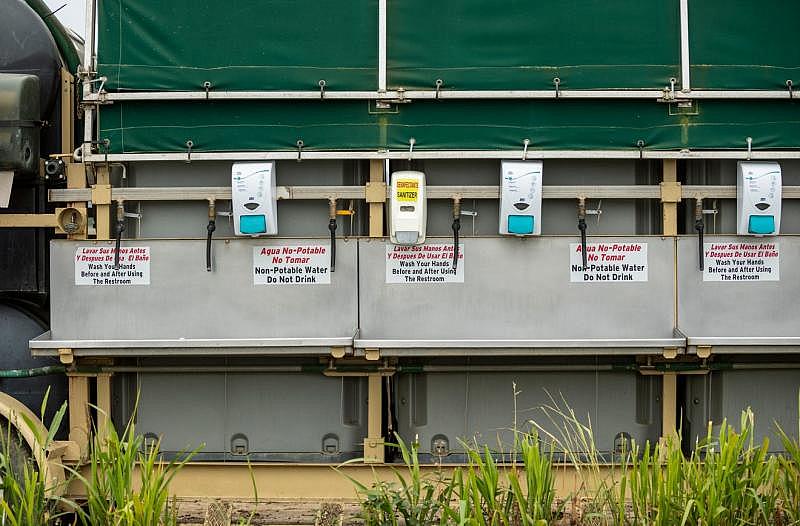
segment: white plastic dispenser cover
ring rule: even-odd
[[[499,226],[499,234],[522,236],[541,235],[541,216],[543,161],[502,161],[501,166],[500,219]]]
[[[256,236],[277,234],[277,203],[275,169],[275,162],[249,162],[233,164],[231,181],[232,191],[232,205],[235,234],[239,236]]]
[[[781,169],[780,164],[773,162],[741,162],[737,164],[737,234],[742,235],[766,236],[779,234],[781,214],[782,182]]]
[[[390,229],[390,241],[395,244],[404,245],[412,245],[424,243],[426,233],[427,212],[425,186],[425,174],[417,171],[399,171],[391,174],[390,203],[390,213],[389,217]]]

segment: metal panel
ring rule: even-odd
[[[562,440],[558,429],[568,423],[556,413],[556,408],[566,413],[571,408],[583,424],[592,426],[598,451],[614,451],[617,434],[624,433],[639,443],[658,440],[660,425],[660,404],[656,403],[660,390],[660,377],[641,377],[641,383],[635,373],[584,372],[555,372],[549,373],[509,372],[505,373],[471,373],[417,374],[400,376],[398,387],[398,422],[400,435],[409,441],[418,435],[422,453],[432,452],[432,441],[436,435],[445,435],[451,451],[463,451],[459,439],[507,452],[513,449],[513,431],[515,422],[519,431],[531,431],[531,419]],[[543,411],[541,406],[549,406],[551,410]],[[515,401],[514,389],[519,393]]]
[[[198,458],[208,460],[232,459],[245,460],[244,454],[233,454],[237,437],[244,438],[251,459],[261,460],[272,459],[335,461],[354,456],[362,447],[362,441],[366,433],[366,379],[357,377],[331,378],[318,374],[139,374],[141,396],[137,416],[138,431],[162,437],[161,449],[168,454],[203,445]],[[324,444],[331,448],[323,454]]]
[[[385,283],[385,242],[364,240],[360,242],[361,337],[365,340],[387,339],[398,340],[493,340],[588,339],[630,339],[673,338],[673,268],[674,248],[671,240],[658,237],[639,237],[634,240],[648,243],[649,281],[632,283],[570,283],[569,266],[569,245],[577,240],[571,237],[542,237],[530,239],[470,238],[464,240],[465,283],[393,285]],[[629,241],[633,238],[596,238],[589,241]],[[453,243],[449,238],[430,239],[430,242]]]
[[[795,366],[784,369],[721,371],[702,376],[688,376],[686,387],[686,426],[691,447],[707,436],[709,422],[712,424],[712,433],[717,434],[724,418],[731,425],[738,428],[742,411],[751,408],[755,417],[755,429],[754,438],[757,444],[768,436],[772,452],[782,451],[783,447],[775,430],[778,423],[789,435],[797,438],[798,399],[797,394],[800,389],[800,371]]]
[[[51,245],[51,320],[53,340],[77,339],[84,340],[208,339],[285,338],[352,338],[357,326],[356,242],[341,239],[337,241],[337,266],[329,285],[270,286],[253,284],[253,247],[322,242],[318,240],[299,239],[214,240],[215,268],[212,273],[205,270],[205,240],[167,240],[125,241],[124,246],[149,246],[151,253],[151,284],[147,286],[116,287],[75,286],[74,261],[76,248],[92,242],[54,241]]]
[[[773,337],[800,337],[800,328],[795,317],[790,313],[795,312],[800,289],[800,238],[787,236],[766,239],[779,244],[780,260],[780,281],[762,282],[703,282],[703,275],[698,266],[698,237],[688,236],[678,239],[678,327],[689,339],[689,345],[713,344],[712,338],[727,337],[729,345],[736,345],[734,338],[742,338],[742,345],[758,345],[759,338],[763,338],[763,345],[782,345]],[[759,238],[726,236],[706,236],[705,243],[720,242],[760,242]]]

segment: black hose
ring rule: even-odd
[[[330,261],[330,270],[332,273],[335,272],[336,255],[336,243],[335,232],[337,228],[337,222],[335,218],[331,218],[328,226],[330,233],[331,244]]]
[[[698,233],[698,247],[699,267],[700,271],[704,271],[704,223],[701,217],[695,221],[695,228]]]
[[[114,270],[119,270],[119,259],[121,247],[121,243],[122,233],[126,230],[126,225],[124,220],[119,220],[116,225],[116,234],[115,251]]]
[[[587,226],[584,218],[579,218],[578,223],[578,228],[580,232],[581,236],[581,249],[583,270],[586,270],[587,266],[587,249],[586,230]]]
[[[455,218],[452,224],[453,235],[454,243],[453,269],[456,270],[459,257],[459,233],[461,226],[460,222],[460,218]]]
[[[207,227],[207,232],[206,255],[206,263],[207,271],[210,272],[212,271],[212,237],[213,233],[216,229],[215,220],[210,220]]]

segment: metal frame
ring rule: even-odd
[[[681,53],[681,96],[691,93],[690,72],[690,48],[689,33],[688,10],[688,0],[680,0],[680,31]]]
[[[111,189],[111,201],[186,201],[231,200],[231,187],[120,187]],[[544,185],[543,190],[543,199],[572,199],[583,197],[598,199],[662,199],[662,187],[657,185]],[[366,199],[366,190],[364,186],[310,186],[277,186],[277,196],[280,200]],[[427,187],[427,199],[451,199],[455,196],[465,199],[499,199],[499,186],[460,186],[435,185]],[[736,186],[687,185],[679,187],[682,199],[710,198],[736,198]],[[92,189],[51,189],[48,198],[52,202],[71,202],[92,201]],[[800,186],[784,186],[782,194],[784,199],[800,199]]]
[[[324,100],[378,100],[390,102],[408,102],[416,100],[491,100],[504,99],[521,100],[538,99],[553,100],[558,99],[649,100],[659,102],[671,102],[716,99],[732,100],[793,99],[788,90],[691,90],[685,87],[677,95],[667,87],[660,89],[621,89],[547,90],[387,90],[384,77],[382,87],[375,91],[364,90],[344,91],[325,91]],[[84,103],[105,103],[131,101],[196,101],[219,100],[276,100],[283,101],[320,100],[320,92],[304,90],[290,91],[244,91],[168,91],[84,92]],[[379,79],[381,71],[385,77],[386,72],[379,67]]]
[[[716,150],[641,150],[633,148],[629,150],[529,150],[527,158],[532,159],[707,159],[762,160],[800,159],[800,150],[765,150],[748,152],[744,149]],[[185,152],[159,153],[130,153],[112,154],[92,153],[84,156],[84,161],[101,163],[143,161],[221,161],[298,160],[301,154],[295,151],[284,151],[191,152],[190,156]],[[522,147],[517,150],[415,150],[412,158],[421,160],[446,159],[522,159]],[[408,150],[339,151],[307,151],[303,149],[302,160],[367,160],[372,159],[407,160],[410,156]]]
[[[51,330],[29,341],[29,347],[33,356],[59,356],[59,349],[71,349],[74,356],[126,356],[175,356],[220,355],[220,349],[224,349],[224,354],[231,356],[273,355],[312,355],[329,354],[331,349],[351,348],[353,337],[307,338],[264,338],[242,339],[159,339],[127,340],[53,340]]]

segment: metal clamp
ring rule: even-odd
[[[527,160],[528,148],[530,144],[530,139],[527,138],[523,140],[523,147],[522,160],[525,161]]]
[[[212,87],[212,83],[209,81],[204,81],[202,85],[202,86],[205,91],[205,96],[206,100],[208,100],[211,87]]]
[[[643,139],[639,139],[636,144],[639,150],[639,160],[643,159],[643,151],[646,143]]]
[[[413,160],[412,159],[413,153],[413,149],[416,142],[415,138],[411,137],[409,140],[409,161]]]
[[[787,79],[785,84],[788,90],[790,99],[793,99],[793,82],[791,79]]]
[[[320,100],[324,99],[325,91],[327,85],[326,80],[323,79],[319,80],[318,85],[320,89]]]
[[[555,87],[555,97],[557,100],[560,96],[560,85],[561,81],[559,77],[554,77],[553,79],[553,83]]]
[[[440,92],[441,88],[443,85],[443,80],[441,79],[436,79],[435,84],[435,98],[437,101],[440,97]]]
[[[187,148],[187,158],[185,162],[188,164],[191,163],[191,152],[194,145],[193,141],[190,139],[185,142],[185,144]]]
[[[302,149],[304,146],[304,142],[301,138],[296,141],[297,151],[297,162],[301,162]]]
[[[746,138],[747,148],[747,154],[746,158],[748,161],[751,160],[752,148],[752,144],[753,140],[751,136]]]

